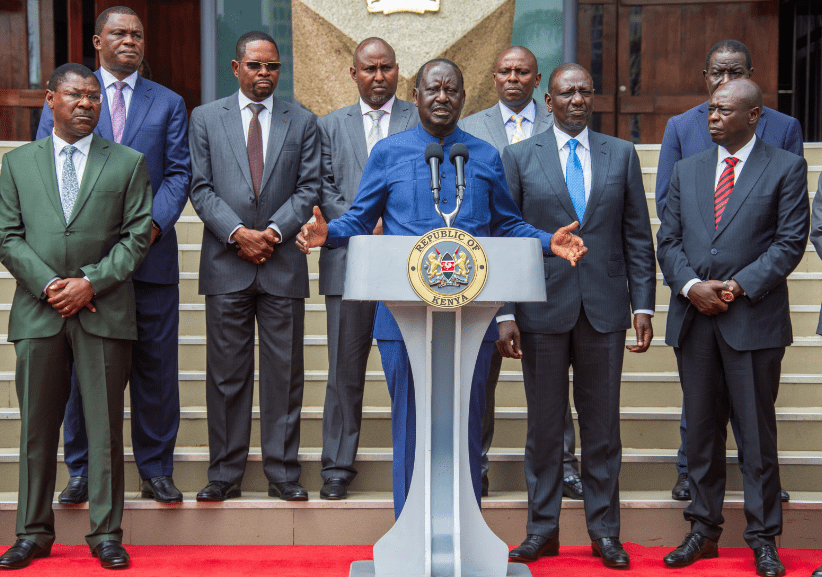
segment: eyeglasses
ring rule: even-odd
[[[268,72],[276,72],[280,70],[281,66],[281,62],[268,62],[264,63],[257,61],[241,61],[240,64],[245,64],[248,69],[252,71],[259,71],[264,65]]]
[[[100,104],[102,100],[102,96],[99,94],[77,93],[75,92],[61,92],[66,99],[71,102],[79,101],[85,97],[93,104]]]

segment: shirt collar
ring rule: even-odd
[[[103,81],[104,89],[106,89],[113,84],[119,80],[115,77],[103,67],[100,67],[100,71]],[[123,80],[133,91],[135,87],[138,75],[138,71],[136,71],[130,75]]]
[[[512,116],[518,114],[522,115],[527,120],[533,124],[535,120],[536,110],[536,105],[534,100],[532,99],[528,105],[519,113],[517,113],[512,110],[500,100],[499,105],[504,124],[510,121]]]
[[[571,138],[575,138],[583,148],[590,151],[589,138],[589,132],[587,126],[575,137],[571,136],[559,129],[554,124],[553,129],[556,138],[558,151],[563,148]]]
[[[390,115],[396,98],[397,97],[393,96],[378,110],[383,110],[386,114]],[[361,112],[363,116],[374,109],[360,98],[359,100]]]
[[[424,129],[421,123],[418,123],[414,129],[418,137],[427,143],[434,142],[439,143],[439,138],[431,134]],[[462,142],[464,132],[457,126],[454,131],[443,139],[443,146],[447,146],[457,142]]]
[[[243,94],[241,90],[238,93],[239,104],[240,110],[244,109],[250,104],[262,104],[265,108],[270,113],[273,107],[274,98],[273,94],[261,102],[257,102],[253,101]]]
[[[82,155],[88,156],[93,136],[93,134],[90,134],[80,139],[73,144]],[[69,144],[59,137],[53,132],[53,141],[55,156],[59,155],[63,150],[63,148]]]
[[[719,145],[718,148],[718,162],[722,163],[726,157],[735,157],[742,163],[746,162],[751,152],[757,137],[755,136],[739,150],[734,154],[729,153],[723,146]]]

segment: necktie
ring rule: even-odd
[[[511,116],[511,120],[515,122],[516,125],[511,140],[511,144],[519,142],[526,139],[523,128],[522,122],[525,118],[521,115],[517,114]]]
[[[120,81],[114,83],[116,91],[114,96],[111,114],[112,128],[115,142],[120,144],[124,130],[126,116],[125,111],[125,102],[123,94],[123,88],[127,83]]]
[[[576,153],[576,149],[579,144],[577,140],[572,138],[568,142],[570,150],[566,165],[566,185],[570,194],[571,200],[579,222],[582,222],[586,206],[584,179],[584,174],[580,159]]]
[[[366,112],[372,122],[370,129],[367,135],[367,147],[369,156],[373,147],[378,141],[382,139],[382,134],[379,127],[379,123],[381,119],[386,113],[386,110],[373,110]]]
[[[255,197],[259,196],[262,178],[264,163],[261,125],[258,116],[261,111],[264,107],[262,104],[249,104],[248,106],[253,115],[249,124],[247,145],[247,149]]]
[[[63,165],[62,176],[61,201],[66,222],[68,223],[70,217],[79,191],[79,185],[72,156],[78,149],[72,145],[67,145],[62,149],[66,157]]]
[[[740,160],[732,156],[723,160],[726,164],[721,174],[715,193],[715,228],[717,228],[734,186],[734,167]]]

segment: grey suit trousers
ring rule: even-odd
[[[266,293],[256,280],[244,291],[227,294],[206,296],[207,363],[206,390],[210,459],[208,481],[222,481],[241,484],[250,445],[254,381],[255,319],[259,336],[259,391],[261,446],[264,472],[269,481],[277,483],[299,481],[301,468],[298,459],[300,423],[304,381],[304,299],[272,296]]]

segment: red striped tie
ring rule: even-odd
[[[727,205],[729,198],[734,186],[734,167],[740,160],[732,156],[724,159],[726,165],[720,177],[715,194],[715,228],[718,228],[723,213]]]

